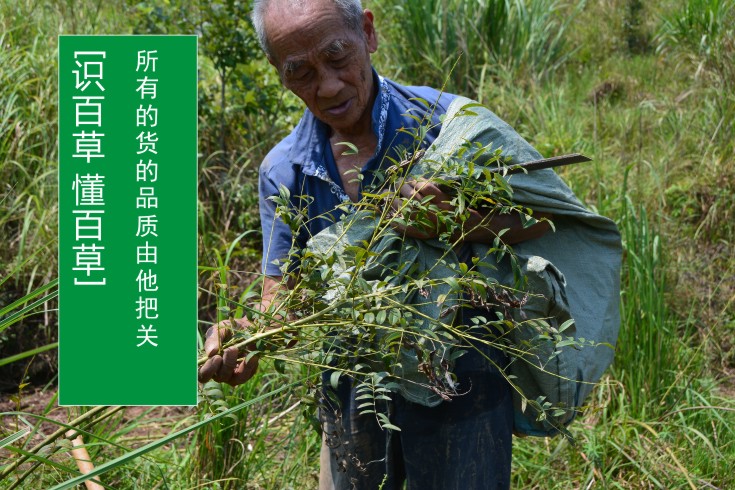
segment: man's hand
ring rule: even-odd
[[[221,352],[223,345],[233,337],[233,328],[239,328],[245,330],[251,327],[250,322],[245,318],[236,319],[234,327],[230,320],[223,321],[209,328],[206,333],[204,348],[208,359],[199,370],[198,379],[203,383],[211,379],[220,382],[225,382],[233,386],[245,383],[257,372],[258,364],[258,355],[253,356],[248,360],[243,360],[238,365],[238,348],[230,347]],[[281,288],[281,277],[264,276],[261,300],[259,307],[261,312],[267,311]]]
[[[454,206],[450,204],[452,197],[430,181],[423,179],[417,180],[406,180],[399,190],[400,195],[407,199],[420,202],[427,197],[432,196],[430,203],[434,205],[441,211],[446,211],[450,212],[454,210]],[[419,239],[425,239],[434,238],[444,231],[439,221],[437,214],[428,210],[422,215],[428,222],[418,226],[414,225],[406,226],[395,224],[394,228],[398,231],[406,236]],[[394,209],[397,210],[403,203],[398,199],[394,199],[393,204]],[[416,216],[411,216],[412,220],[416,219]]]
[[[244,360],[238,364],[237,360],[239,353],[237,347],[230,347],[221,352],[222,345],[232,338],[233,334],[232,324],[231,320],[225,320],[209,328],[206,333],[204,348],[206,353],[209,358],[199,370],[198,380],[202,383],[212,379],[218,382],[225,382],[233,386],[245,383],[256,373],[258,366],[258,357],[254,356],[249,360]],[[236,328],[247,328],[250,324],[243,318],[236,321]]]
[[[462,241],[477,242],[491,245],[501,230],[508,229],[503,236],[503,242],[511,245],[543,236],[550,228],[549,222],[541,221],[524,229],[519,214],[492,214],[468,208],[469,217],[463,224]],[[431,196],[429,203],[437,207],[440,212],[444,211],[451,212],[456,208],[451,203],[453,197],[440,189],[436,184],[424,179],[406,181],[399,191],[404,198],[419,201]],[[421,239],[437,238],[445,230],[435,212],[427,211],[424,218],[429,221],[422,226],[410,226],[394,225],[395,229],[406,236]],[[552,214],[539,212],[532,215],[538,219],[543,218],[550,219]],[[400,200],[396,199],[392,202],[395,210],[401,205]]]

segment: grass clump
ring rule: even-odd
[[[398,70],[394,76],[408,81],[439,87],[446,85],[446,90],[477,98],[485,86],[501,71],[510,71],[519,79],[541,79],[556,71],[569,56],[570,51],[566,44],[566,33],[577,10],[554,0],[538,0],[530,2],[521,0],[484,0],[477,2],[458,0],[438,0],[424,1],[413,0],[394,5],[378,1],[376,5],[379,15],[378,22],[390,20],[388,25],[383,24],[383,31],[389,40],[381,57]],[[402,60],[398,64],[389,60]]]

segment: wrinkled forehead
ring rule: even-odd
[[[272,8],[268,12],[265,22],[269,48],[276,61],[282,63],[289,60],[296,61],[306,58],[333,55],[355,45],[363,38],[362,31],[356,32],[349,28],[341,12],[332,2],[319,2],[322,6],[310,5],[301,7],[292,6],[286,11],[278,11]]]
[[[286,73],[295,71],[300,67],[309,61],[310,58],[327,60],[339,58],[354,51],[356,44],[355,39],[341,38],[325,39],[320,45],[316,46],[311,49],[306,45],[304,51],[294,52],[286,55],[282,61],[281,68]]]

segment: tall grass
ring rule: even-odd
[[[45,248],[45,253],[34,258],[26,267],[31,270],[40,264],[44,265],[44,274],[53,269],[55,250],[48,244],[56,235],[56,143],[56,112],[54,53],[39,44],[23,47],[7,45],[9,36],[5,35],[0,38],[0,43],[8,47],[0,51],[0,100],[2,104],[0,115],[0,176],[0,201],[3,211],[0,215],[0,225],[7,233],[4,237],[5,245],[0,252],[1,263],[10,268],[22,262],[40,248]]]
[[[735,0],[686,0],[680,8],[665,16],[657,38],[659,51],[668,54],[685,68],[692,71],[695,80],[701,80],[698,88],[706,92],[708,98],[716,108],[718,131],[723,133],[722,138],[730,142],[727,148],[731,153],[735,148],[735,124],[731,116],[735,109]]]
[[[679,335],[686,336],[687,331],[677,332],[673,331],[664,300],[665,282],[665,258],[660,236],[649,221],[645,208],[634,205],[626,195],[624,213],[621,219],[625,261],[622,277],[623,289],[621,322],[622,326],[614,366],[615,377],[627,388],[626,409],[635,414],[645,415],[652,399],[666,401],[663,396],[670,388],[675,378],[678,358]]]
[[[390,2],[376,2],[383,28],[380,32],[389,40],[381,59],[402,61],[388,63],[399,71],[392,75],[400,79],[410,79],[411,83],[441,87],[447,80],[447,74],[451,73],[447,86],[447,91],[458,92],[475,98],[487,82],[500,71],[511,71],[520,79],[528,78],[541,79],[556,71],[569,56],[569,51],[565,43],[565,33],[574,17],[575,10],[556,0],[484,0],[473,2],[458,0],[411,0],[397,4]]]
[[[559,489],[572,488],[728,488],[735,483],[729,464],[735,456],[735,406],[732,400],[718,396],[712,379],[704,376],[705,364],[701,346],[691,345],[695,315],[681,322],[678,328],[664,301],[666,284],[665,267],[669,253],[664,250],[660,235],[643,207],[634,205],[623,189],[621,196],[625,203],[620,223],[625,251],[625,265],[623,273],[622,323],[613,370],[596,389],[590,399],[585,416],[571,429],[577,444],[571,447],[566,440],[548,441],[544,444],[519,439],[514,445],[515,485],[519,488]],[[558,474],[566,477],[559,481]]]
[[[56,233],[57,211],[56,172],[56,111],[54,55],[40,43],[24,46],[11,45],[13,32],[5,30],[0,40],[0,106],[0,227],[3,245],[0,249],[0,305],[8,305],[56,277]],[[11,329],[0,328],[0,358],[29,352],[41,346],[54,344],[56,337],[53,318],[53,300],[40,315],[19,323]],[[26,368],[19,364],[0,366],[0,387],[7,389],[9,380],[26,376],[30,379],[49,380],[51,375],[49,367],[55,357],[55,350],[36,354],[46,362],[37,362]],[[23,324],[35,325],[23,332]]]
[[[722,48],[722,44],[727,42],[726,38],[732,31],[732,17],[735,4],[732,0],[685,0],[678,11],[665,17],[661,27],[660,36],[661,47],[665,49],[680,46],[687,50],[706,57],[716,56],[718,50]]]

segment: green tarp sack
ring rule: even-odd
[[[613,359],[619,327],[621,240],[614,222],[588,210],[551,169],[506,176],[513,191],[513,202],[539,212],[551,213],[555,231],[550,231],[540,238],[517,244],[513,248],[526,279],[528,299],[522,308],[513,311],[514,319],[522,326],[511,330],[512,339],[518,350],[506,371],[514,385],[514,429],[516,433],[538,436],[555,435],[574,419],[594,386]],[[466,142],[479,143],[470,147],[476,150],[482,146],[501,150],[503,157],[515,164],[541,159],[540,154],[494,113],[461,96],[454,100],[447,112],[439,135],[420,161],[409,171],[414,178],[441,175],[442,169],[432,167],[459,155],[467,161],[475,157]],[[370,240],[378,219],[360,212],[347,215],[344,219],[313,237],[308,246],[320,251],[337,250],[343,259],[334,265],[349,268],[348,246]],[[436,269],[431,260],[456,261],[456,256],[435,240],[400,239],[396,233],[385,233],[377,245],[384,257],[399,257],[404,271],[420,271],[422,267]],[[407,351],[402,353],[401,371],[396,374],[408,381],[397,385],[396,391],[409,400],[429,406],[440,404],[443,400],[430,390],[419,387],[418,361]],[[543,319],[555,328],[566,327],[562,335],[598,345],[579,348],[564,341],[538,341],[536,330],[528,325],[528,319]],[[482,272],[511,288],[515,278],[506,262]],[[407,297],[402,300],[430,310],[433,303],[423,298]],[[475,257],[487,257],[487,245],[472,243],[472,252]],[[534,402],[554,406],[555,410],[539,412],[533,409]],[[473,159],[479,165],[493,157],[493,150]],[[334,287],[327,296],[334,300],[340,295]],[[451,273],[452,268],[440,267],[436,274]],[[432,297],[449,292],[432,290]],[[424,314],[438,318],[436,310]],[[449,302],[459,302],[459,298],[450,298]],[[401,281],[399,273],[393,280]]]

